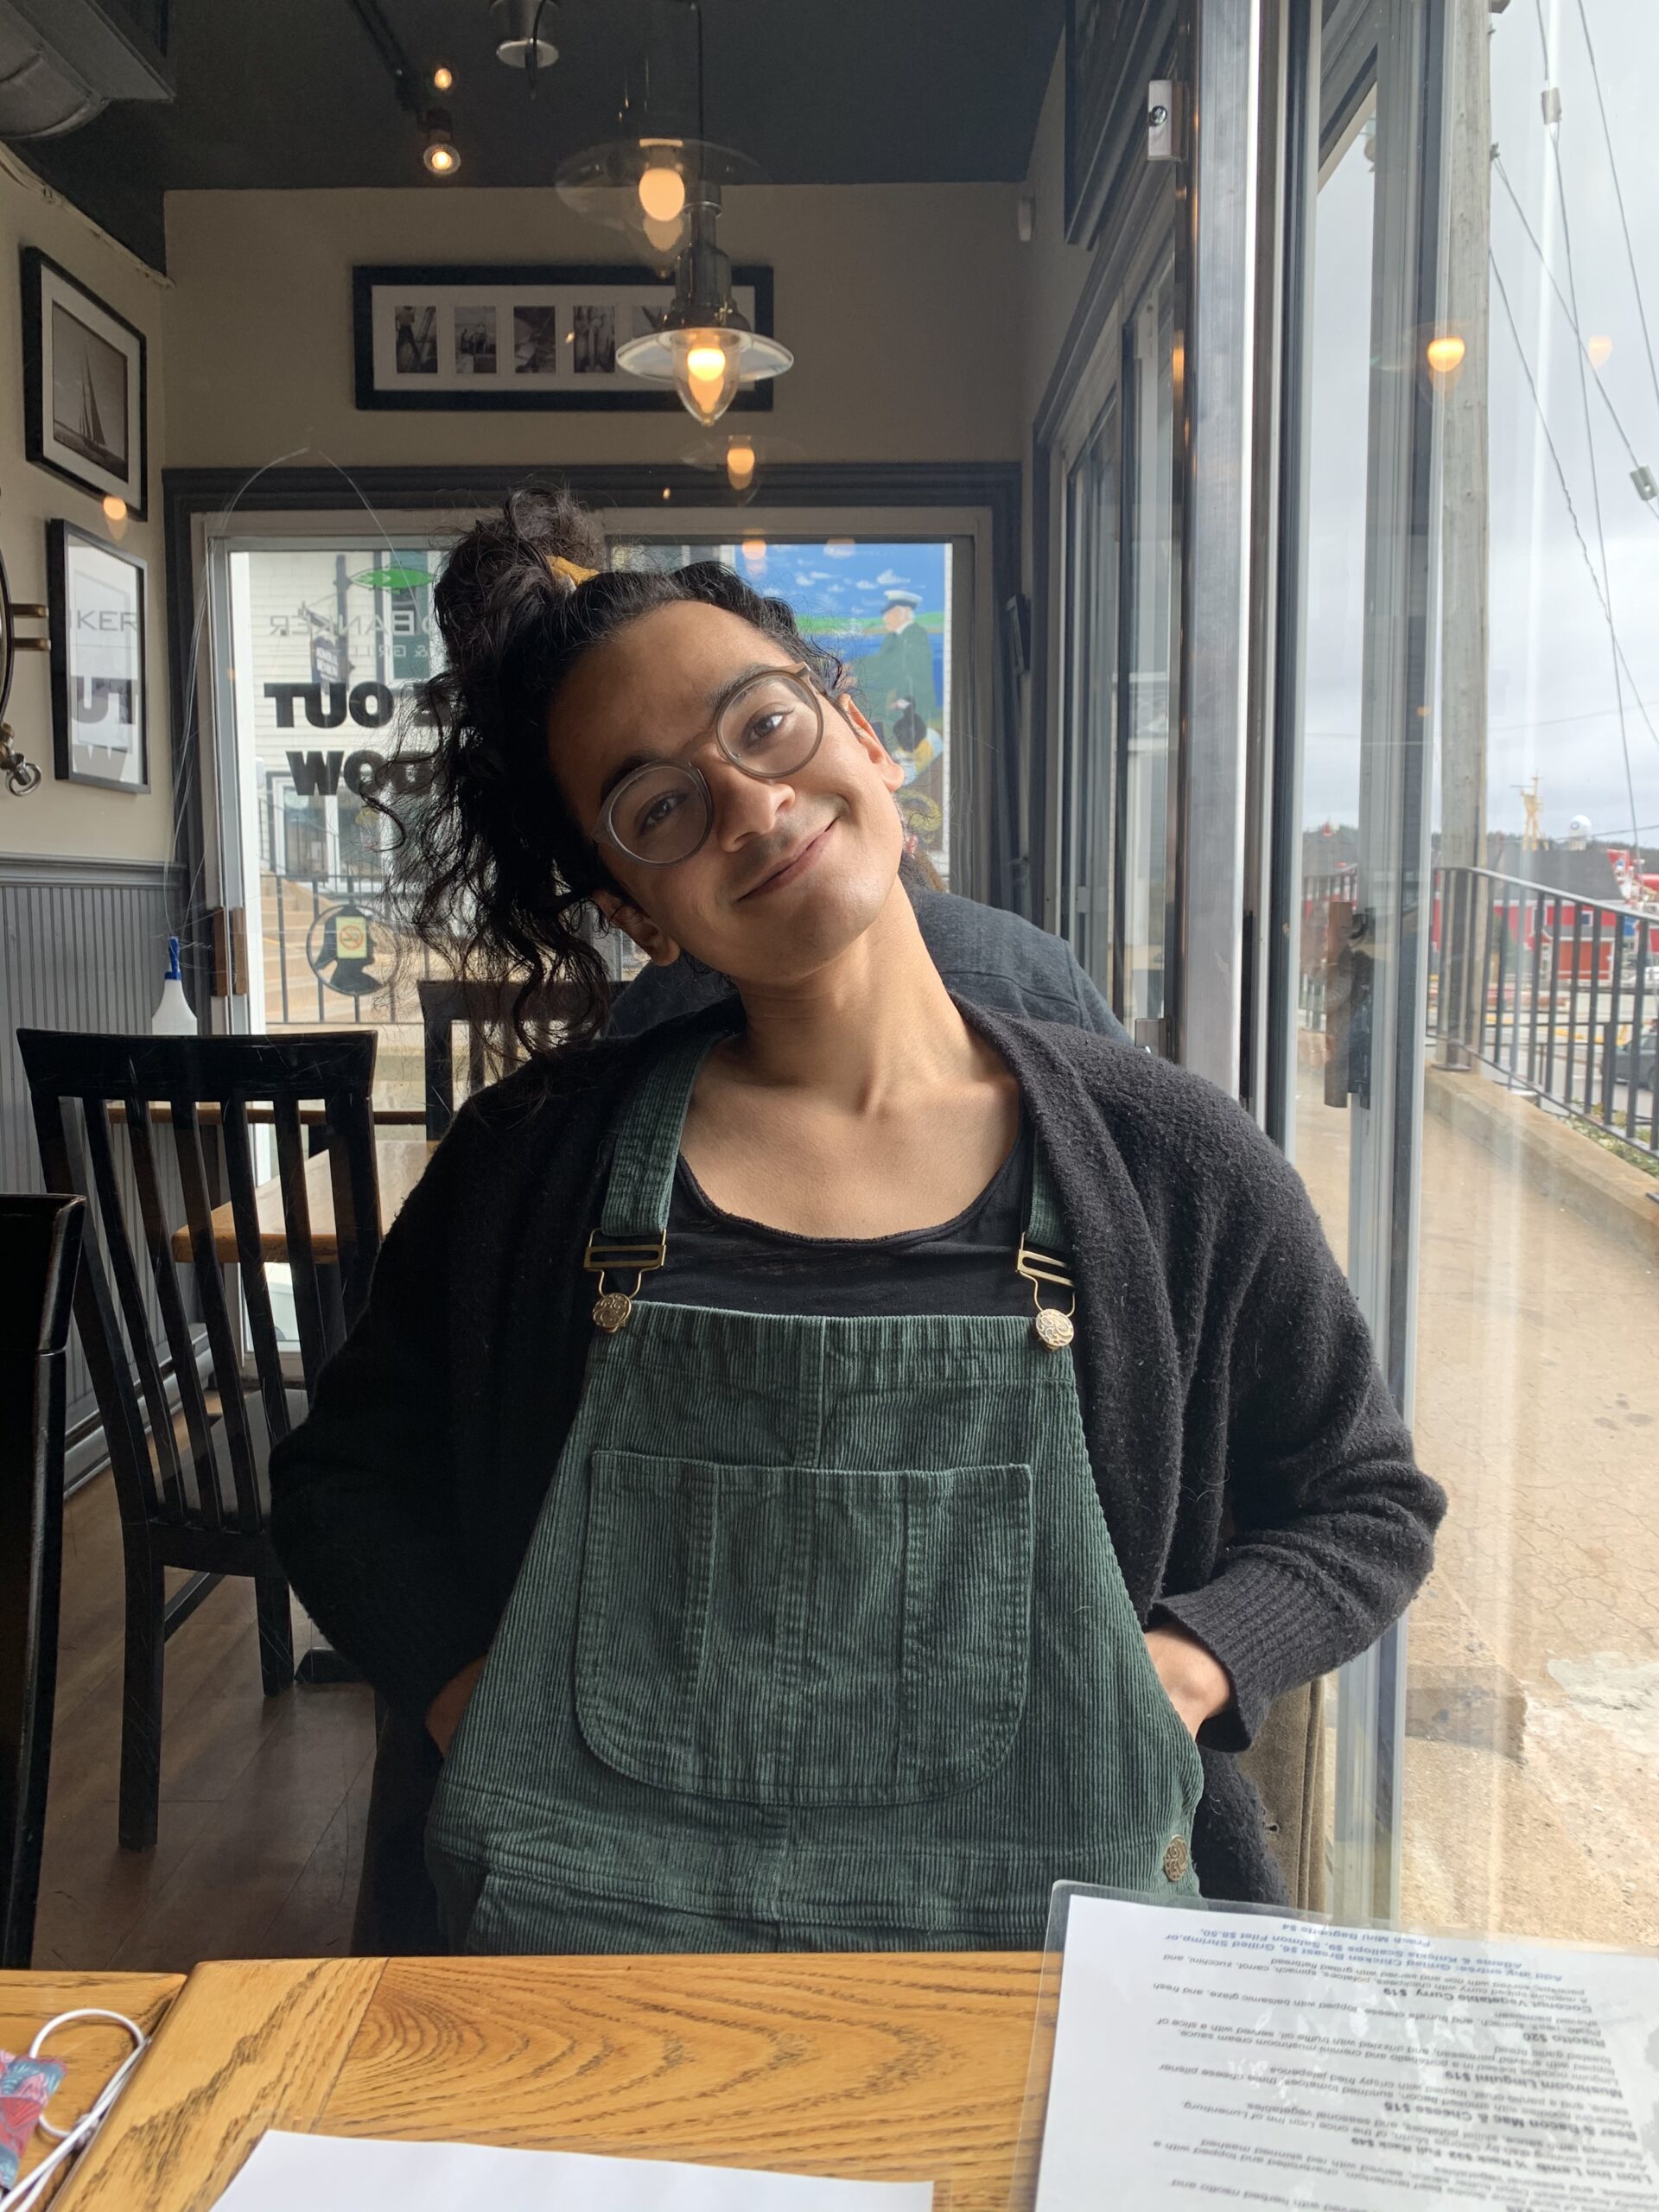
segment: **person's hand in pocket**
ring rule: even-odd
[[[426,1728],[442,1753],[447,1757],[454,1737],[483,1669],[485,1660],[481,1657],[469,1664],[439,1692],[428,1707],[424,1718]]]
[[[1227,1710],[1233,1701],[1233,1686],[1227,1670],[1201,1641],[1179,1624],[1166,1622],[1145,1631],[1145,1641],[1154,1669],[1168,1698],[1188,1732],[1195,1738],[1205,1721]]]

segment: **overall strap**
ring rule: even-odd
[[[682,1134],[690,1096],[704,1058],[725,1032],[717,1028],[691,1037],[653,1061],[621,1112],[597,1239],[606,1247],[659,1246],[665,1236]]]

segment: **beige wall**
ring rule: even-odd
[[[168,465],[254,466],[302,448],[351,464],[581,461],[677,459],[696,434],[683,415],[357,412],[353,394],[350,270],[356,262],[605,261],[621,241],[567,212],[552,192],[432,188],[391,191],[177,193],[167,201],[170,258]],[[769,262],[775,270],[775,332],[798,355],[797,367],[779,382],[774,414],[749,418],[754,429],[791,442],[803,459],[946,461],[1019,458],[1024,446],[1020,333],[1007,309],[1020,289],[1014,186],[753,188],[731,193],[721,236],[733,259]]]
[[[112,534],[97,496],[24,461],[19,251],[36,245],[145,334],[148,343],[149,438],[148,522],[124,524],[121,543],[147,561],[149,792],[130,795],[58,781],[54,779],[48,656],[21,654],[6,716],[19,747],[44,775],[35,792],[17,798],[0,785],[0,853],[162,861],[169,855],[171,809],[160,493],[165,397],[162,284],[72,209],[0,169],[0,539],[15,598],[43,605],[47,597],[46,522],[61,517],[91,531]]]

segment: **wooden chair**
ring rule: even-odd
[[[512,1023],[512,1011],[520,985],[513,982],[500,983],[428,978],[416,983],[423,1027],[427,1136],[435,1141],[448,1131],[455,1113],[453,1033],[458,1027],[466,1028],[468,1093],[480,1089],[523,1059],[524,1054]],[[529,1017],[537,1041],[554,1042],[572,1004],[572,993],[556,985],[536,995]]]
[[[57,1660],[66,1408],[65,1365],[72,1300],[86,1210],[78,1198],[0,1195],[0,1969],[27,1969],[30,1964],[46,1809]]]
[[[164,1645],[225,1573],[247,1575],[255,1583],[263,1685],[268,1696],[287,1689],[294,1674],[289,1589],[268,1535],[270,1450],[307,1411],[321,1368],[363,1306],[380,1235],[371,1097],[376,1039],[370,1030],[289,1038],[149,1038],[19,1031],[48,1188],[86,1197],[97,1230],[88,1235],[73,1309],[99,1402],[123,1526],[127,1595],[119,1831],[124,1847],[149,1848],[157,1832]],[[270,1107],[298,1339],[298,1374],[279,1344],[258,1224],[249,1105]],[[312,1247],[301,1103],[322,1102],[340,1254],[334,1267],[318,1263]],[[232,1283],[215,1255],[212,1211],[223,1185],[234,1217],[238,1279]],[[181,1212],[192,1259],[175,1263],[171,1242]],[[190,1579],[168,1597],[163,1574],[186,1569]]]

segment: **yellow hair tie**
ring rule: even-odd
[[[546,560],[550,569],[563,574],[575,585],[582,584],[597,575],[599,571],[579,565],[561,556],[548,556]]]

